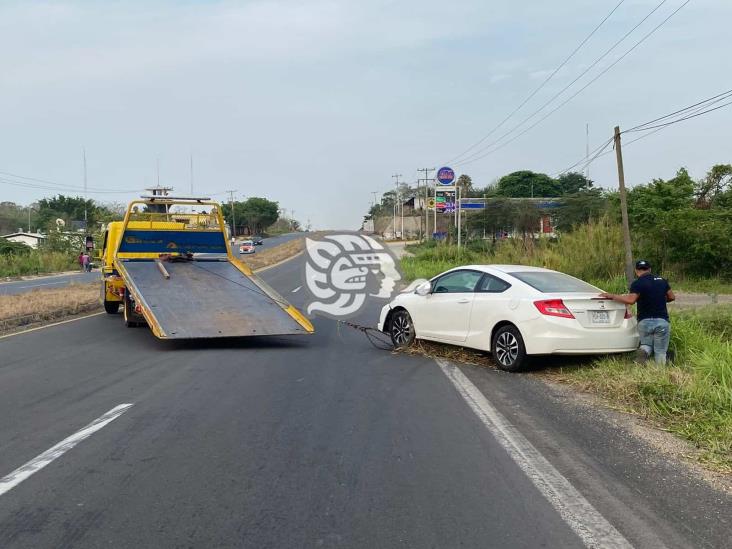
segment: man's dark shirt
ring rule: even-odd
[[[669,320],[667,305],[666,295],[670,288],[670,284],[663,278],[649,273],[641,276],[632,283],[630,287],[630,293],[640,294],[637,303],[638,321],[651,318],[659,318]]]

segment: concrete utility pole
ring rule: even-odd
[[[629,285],[634,281],[634,270],[632,248],[627,205],[627,198],[624,175],[624,170],[621,145],[621,134],[619,126],[614,127],[614,141],[616,152],[618,175],[623,237],[625,252],[625,273]]]
[[[84,214],[85,230],[88,230],[87,215],[87,165],[85,152],[85,148],[83,148],[83,155],[84,189]]]
[[[395,179],[395,192],[393,214],[393,228],[394,238],[396,241],[396,233],[397,223],[396,221],[398,209],[399,189],[399,178],[402,177],[402,174],[395,174],[391,177]]]
[[[374,195],[373,202],[373,206],[375,207],[377,203],[377,196],[378,192],[376,191],[372,191],[373,197]]]
[[[418,180],[424,182],[425,186],[424,197],[424,201],[423,205],[425,216],[424,234],[427,239],[429,239],[429,211],[427,207],[428,196],[429,190],[429,182],[432,178],[429,178],[429,173],[434,172],[437,168],[423,168],[416,171],[424,173],[424,177]],[[420,240],[422,237],[422,224],[420,220]]]
[[[226,193],[228,193],[230,197],[230,202],[232,221],[232,238],[235,239],[236,235],[235,212],[234,201],[234,194],[238,190],[227,190]]]

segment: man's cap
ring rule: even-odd
[[[645,260],[640,260],[636,262],[635,267],[638,270],[647,270],[651,269],[651,266],[649,262]]]

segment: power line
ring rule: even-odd
[[[638,28],[668,0],[661,0],[649,13],[627,32],[588,67],[583,71],[573,80],[547,101],[538,109],[496,140],[479,151],[477,151],[461,162],[471,162],[479,158],[470,159],[474,156],[477,155],[502,141],[506,137],[515,131],[542,111],[556,99],[560,96],[597,65]],[[534,124],[528,130],[532,129],[538,124]],[[544,117],[539,121],[544,121]],[[519,136],[523,134],[527,132],[522,132]]]
[[[581,93],[615,66],[650,37],[684,7],[692,0],[687,0],[638,41],[633,46],[576,92],[526,129],[521,132],[504,143],[480,155],[457,163],[459,165],[467,164],[481,159],[497,151],[511,143],[528,132],[564,106]]]
[[[48,185],[58,186],[62,190],[70,190],[72,189],[82,191],[84,187],[78,187],[67,185],[53,181],[20,175],[13,173],[4,171],[0,171],[0,175],[8,176],[13,178],[41,183]],[[113,193],[127,193],[140,192],[140,189],[129,190],[119,190],[113,191],[96,187],[88,187],[89,192],[98,191],[96,192]]]
[[[633,127],[628,130],[623,130],[622,134],[648,131],[649,132],[628,142],[623,145],[626,147],[659,132],[669,126],[715,111],[727,106],[732,105],[732,100],[712,108],[708,108],[712,105],[724,100],[732,97],[732,90],[727,91],[660,117],[654,119],[650,121]],[[606,147],[614,140],[611,138],[593,151],[593,157],[586,162],[582,169],[586,167],[595,160],[610,153],[612,151],[605,151]],[[683,117],[661,124],[648,126],[654,122],[670,118],[670,117],[686,113]],[[568,172],[582,163],[586,159],[582,159],[565,169],[555,174],[555,176]]]
[[[713,104],[728,97],[732,93],[732,89],[731,89],[706,99],[663,116],[659,117],[647,122],[633,127],[625,131],[625,133],[638,130],[644,126],[646,126],[692,109],[698,106],[709,103],[709,104]]]
[[[730,105],[732,101],[723,104],[716,107],[701,111],[666,123],[655,125],[648,126],[644,128],[632,130],[634,132],[641,131],[645,131],[658,128],[659,129],[664,128],[677,123],[693,118],[715,111]],[[631,129],[627,131],[622,133],[630,133]]]
[[[536,88],[508,115],[487,134],[477,142],[447,162],[448,164],[455,161],[482,143],[500,128],[530,101],[539,91],[543,89],[546,85],[579,51],[625,1],[621,0],[600,22],[580,43],[553,71],[540,85]]]

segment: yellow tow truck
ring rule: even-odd
[[[207,198],[189,198],[155,195],[142,197],[129,204],[123,221],[110,223],[105,232],[101,253],[102,265],[102,280],[101,299],[107,314],[117,314],[122,306],[125,325],[129,327],[148,325],[156,337],[163,339],[183,339],[302,334],[315,332],[313,326],[305,316],[256,275],[248,266],[233,255],[219,204]]]

